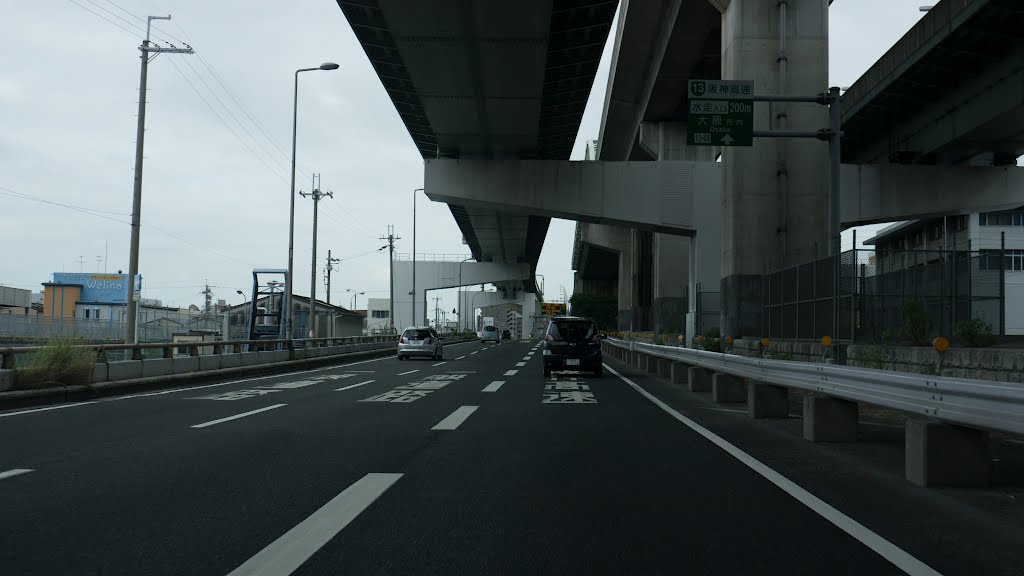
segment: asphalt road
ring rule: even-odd
[[[0,412],[0,572],[5,575],[482,574],[927,574],[931,568],[947,573],[998,573],[999,566],[1014,566],[1016,555],[981,561],[952,554],[919,527],[936,520],[885,522],[876,494],[835,497],[819,466],[773,468],[772,456],[825,461],[833,475],[836,465],[810,445],[785,438],[769,438],[730,414],[692,410],[660,384],[611,361],[604,378],[565,373],[544,380],[536,341],[482,345],[475,343],[447,346],[444,361],[380,359],[284,375],[244,379],[83,403]],[[860,496],[877,508],[857,505]]]

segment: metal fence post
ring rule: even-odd
[[[1005,320],[1006,316],[1005,303],[1005,282],[1006,262],[1005,231],[1001,231],[1001,235],[999,287],[999,322],[1000,326],[999,331],[999,336],[1005,336]]]

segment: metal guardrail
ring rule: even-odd
[[[849,400],[872,404],[968,427],[1020,434],[1024,434],[1024,387],[1010,383],[923,375],[837,365],[761,359],[728,354],[610,339],[604,340],[608,345],[667,359],[760,382],[825,394]]]
[[[258,350],[289,350],[355,344],[397,342],[398,335],[383,335],[383,336],[319,338],[301,340],[279,339],[217,341],[144,343],[136,344],[116,344],[82,345],[78,348],[94,350],[96,354],[96,361],[100,363],[107,362],[109,356],[117,356],[116,352],[122,352],[132,360],[142,360],[144,350],[162,350],[161,358],[173,358],[175,349],[188,348],[188,356],[200,356],[200,349],[210,349],[212,354],[239,352],[246,349],[253,351]],[[44,350],[46,346],[0,348],[0,369],[13,369],[16,365],[16,356],[36,353]]]

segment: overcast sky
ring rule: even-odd
[[[293,70],[332,60],[342,69],[301,75],[299,103],[298,186],[308,191],[310,174],[321,173],[322,187],[336,194],[320,203],[319,266],[329,250],[344,260],[333,277],[332,303],[349,305],[348,287],[386,298],[389,272],[380,237],[394,223],[401,252],[411,252],[412,190],[422,186],[422,160],[335,0],[0,0],[0,273],[0,284],[39,290],[55,271],[127,270],[139,67],[138,49],[146,15],[173,14],[172,22],[157,22],[157,41],[190,43],[197,55],[160,55],[150,64],[140,271],[145,277],[144,296],[183,306],[202,302],[199,292],[208,280],[216,296],[238,304],[236,289],[250,290],[252,267],[286,267],[289,158]],[[922,16],[918,0],[838,0],[831,10],[831,84],[849,86]],[[419,196],[418,253],[469,254],[446,205],[432,203]],[[571,293],[573,223],[553,220],[537,272],[546,277],[548,299],[556,299],[561,284]],[[299,198],[296,211],[296,292],[308,295],[312,202]],[[585,141],[597,138],[609,60],[607,48],[578,137],[573,159],[581,158]],[[451,295],[441,306],[454,307]]]

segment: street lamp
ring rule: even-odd
[[[296,70],[294,78],[293,113],[293,135],[291,165],[291,179],[289,225],[289,241],[286,285],[287,300],[286,323],[286,338],[292,338],[293,316],[293,299],[294,285],[293,280],[294,264],[293,260],[294,254],[294,223],[296,156],[298,76],[300,72],[323,70],[327,71],[339,69],[339,64],[327,62],[318,67],[310,68],[304,68]]]
[[[416,306],[418,299],[416,291],[416,193],[425,189],[419,188],[413,191],[413,240],[412,261],[413,265],[412,278],[412,283],[413,301],[412,305],[413,323],[414,326],[418,325],[418,318],[416,314]]]
[[[353,289],[346,289],[346,292],[353,292],[351,303],[351,310],[355,311],[357,304],[357,297],[360,295],[365,295],[365,291],[363,292],[358,292]]]

